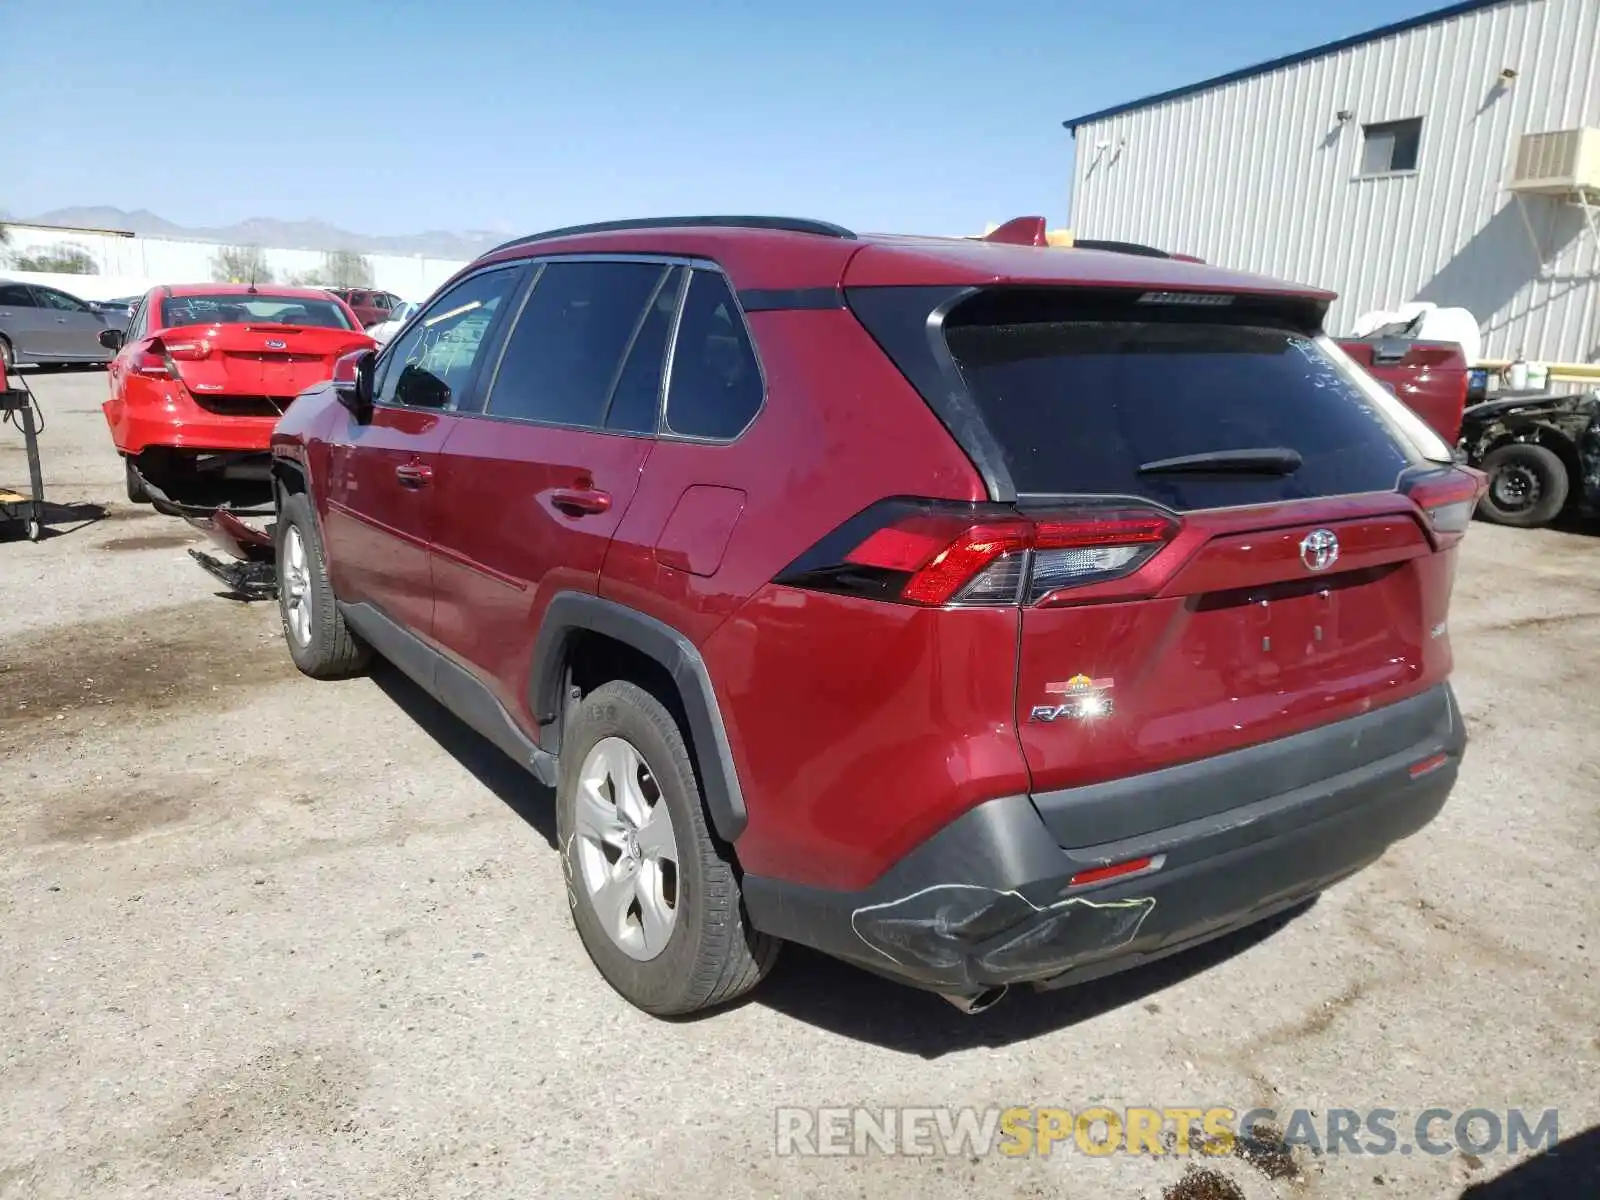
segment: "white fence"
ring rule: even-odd
[[[156,285],[207,282],[213,280],[213,262],[222,251],[233,248],[218,243],[154,238],[8,224],[10,261],[19,256],[57,255],[75,250],[85,252],[97,268],[96,274],[60,274],[14,270],[0,260],[0,276],[55,286],[89,301],[139,294]],[[372,271],[372,286],[419,302],[464,265],[462,261],[416,256],[363,254]],[[261,247],[261,252],[277,283],[325,268],[323,251]]]

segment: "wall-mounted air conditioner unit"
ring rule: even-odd
[[[1587,127],[1557,131],[1526,134],[1520,138],[1509,187],[1513,191],[1526,194],[1569,195],[1576,193],[1600,193],[1600,128]]]

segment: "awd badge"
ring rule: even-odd
[[[1111,693],[1114,682],[1112,678],[1094,678],[1078,673],[1065,682],[1047,683],[1045,689],[1046,694],[1057,698],[1054,703],[1033,706],[1029,720],[1049,723],[1064,718],[1079,720],[1109,715],[1113,708]]]

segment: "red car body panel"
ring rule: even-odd
[[[357,328],[342,330],[267,322],[167,325],[162,318],[163,300],[188,296],[238,296],[240,300],[311,300],[339,305],[353,326],[358,323],[346,305],[315,289],[264,287],[251,293],[246,285],[212,284],[153,288],[144,299],[143,335],[123,345],[108,365],[109,399],[102,405],[117,451],[132,456],[156,446],[199,451],[266,451],[280,413],[300,392],[329,377],[333,361],[344,353],[376,344]],[[143,360],[164,360],[157,375],[158,366],[140,367]]]
[[[1470,366],[1460,345],[1449,342],[1407,341],[1404,357],[1397,360],[1386,360],[1379,353],[1379,342],[1374,339],[1341,339],[1339,344],[1353,359],[1388,388],[1452,446],[1458,442],[1469,389]]]
[[[1286,282],[1181,259],[1163,259],[1095,250],[1057,250],[965,239],[886,237],[868,241],[859,254],[852,257],[842,283],[854,287],[923,286],[946,284],[997,285],[1068,285],[1081,288],[1115,287],[1205,291],[1301,297],[1326,303],[1335,298],[1331,293]]]
[[[853,317],[841,310],[749,315],[770,384],[765,409],[733,447],[663,439],[654,445],[636,497],[611,546],[600,594],[674,626],[699,646],[745,601],[771,580],[801,548],[885,494],[913,494],[974,501],[983,495],[982,483],[970,463]],[[672,565],[670,539],[665,553],[658,549],[687,488],[697,484],[731,489],[746,497],[714,574],[704,577]],[[828,464],[829,487],[818,489],[816,472]]]
[[[1445,627],[1459,533],[1443,533],[1406,488],[1197,509],[1174,515],[1175,533],[1129,574],[1024,602],[926,607],[776,581],[803,555],[887,498],[996,508],[983,472],[940,412],[850,307],[848,289],[1034,287],[1115,289],[1124,294],[1229,293],[1320,315],[1331,294],[1190,262],[989,242],[893,237],[849,239],[727,227],[642,229],[570,234],[502,248],[476,264],[579,254],[670,256],[717,263],[738,293],[765,384],[764,407],[733,441],[626,435],[463,412],[425,412],[381,407],[362,425],[326,390],[298,403],[277,427],[274,451],[303,465],[324,526],[334,590],[345,603],[369,603],[483,684],[529,744],[538,744],[559,714],[535,711],[542,629],[557,595],[595,597],[680,634],[703,662],[747,812],[734,844],[742,872],[789,885],[853,893],[876,886],[921,846],[991,802],[1149,775],[1284,739],[1441,690],[1452,666]],[[1103,685],[1115,702],[1116,721],[1040,723],[1029,714],[1080,675]],[[1337,535],[1338,572],[1308,577],[1305,542],[1313,529]],[[394,484],[403,471],[426,471],[428,485],[409,491]]]
[[[551,597],[564,590],[595,594],[611,538],[628,511],[653,441],[639,437],[603,437],[572,430],[461,417],[447,439],[439,477],[440,506],[433,558],[435,608],[433,639],[456,660],[476,667],[502,704],[519,717],[528,731],[535,729],[527,699],[534,635]]]
[[[437,469],[439,452],[451,428],[448,416],[435,412],[389,407],[376,409],[370,422],[358,426],[337,405],[335,409],[344,419],[343,437],[329,444],[323,473],[327,482],[321,514],[333,584],[341,596],[381,596],[396,618],[425,638],[432,634],[434,600],[432,562],[433,488],[401,484],[409,476],[426,481]]]
[[[398,297],[380,289],[364,288],[333,288],[325,290],[335,296],[351,310],[358,319],[362,329],[389,320],[401,303]],[[390,307],[377,303],[379,299],[386,301]]]
[[[749,825],[738,843],[741,863],[752,873],[831,888],[857,888],[869,883],[914,846],[964,812],[996,796],[1026,792],[1029,773],[1009,714],[1015,702],[1017,611],[975,610],[953,614],[771,586],[765,587],[703,647],[708,665],[720,683],[742,783],[752,798]]]
[[[935,622],[918,622],[919,611],[772,586],[764,589],[703,647],[715,676],[729,685],[728,728],[747,788],[765,798],[738,847],[749,870],[830,888],[861,888],[929,834],[995,794],[1076,786],[1159,768],[1281,737],[1415,695],[1445,680],[1452,665],[1448,641],[1431,633],[1445,619],[1454,573],[1454,549],[1430,545],[1417,508],[1402,496],[1382,495],[1192,515],[1179,537],[1135,575],[1074,598],[1073,605],[1000,612],[943,610]],[[1026,720],[1032,706],[1049,702],[1054,685],[1075,673],[1110,682],[1121,725],[1039,725]],[[1297,545],[1307,526],[1337,529],[1351,570],[1379,576],[1352,601],[1341,588],[1303,592]],[[1311,649],[1286,671],[1263,638]],[[1257,618],[1237,590],[1270,596],[1274,584],[1285,594]],[[950,772],[951,778],[905,780],[919,765]],[[949,672],[964,683],[959,704],[943,680]],[[997,703],[1015,719],[995,723]],[[793,696],[794,708],[770,698]]]

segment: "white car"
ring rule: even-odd
[[[394,309],[388,319],[368,327],[366,332],[381,345],[386,344],[392,337],[418,309],[419,305],[414,302],[404,302]]]

